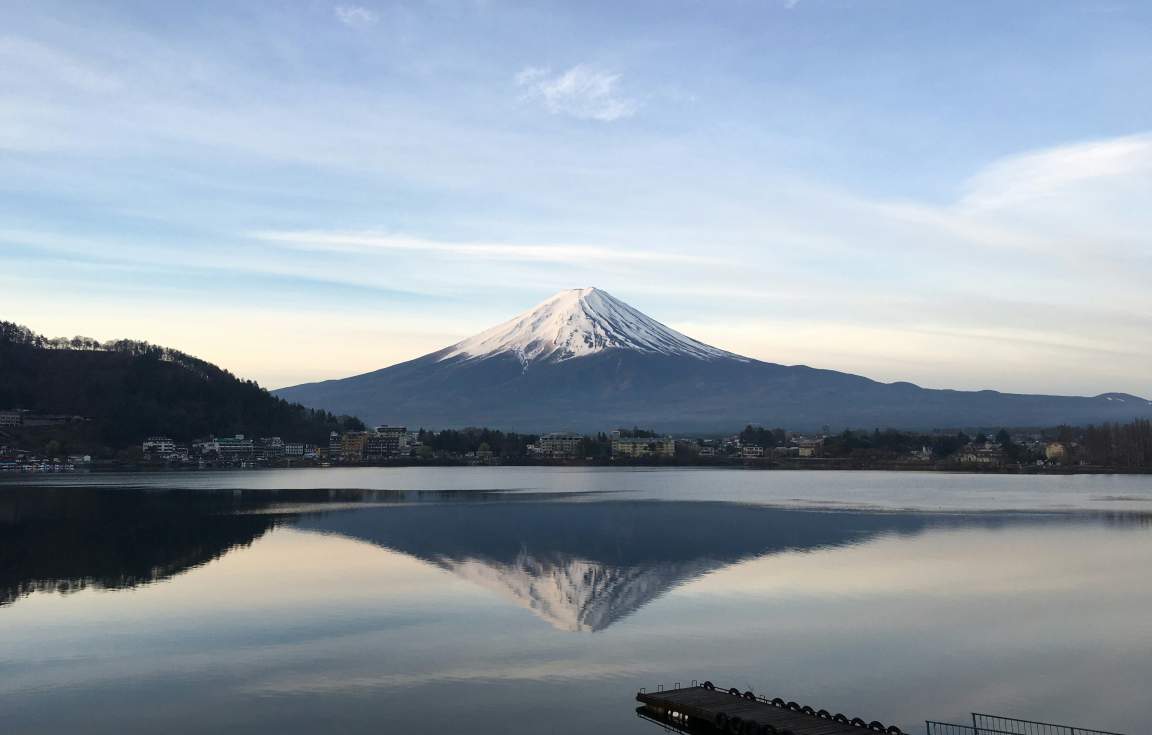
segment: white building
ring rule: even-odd
[[[580,434],[558,432],[546,434],[541,436],[538,444],[540,453],[550,457],[563,458],[571,458],[579,455],[583,438]]]
[[[144,454],[153,455],[162,455],[167,456],[175,453],[176,449],[174,442],[169,437],[155,436],[146,439],[142,444],[142,450]]]

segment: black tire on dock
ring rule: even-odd
[[[859,717],[851,719],[850,724],[855,727],[867,728],[867,723],[860,718]]]
[[[904,735],[903,731],[897,726],[893,725],[888,727],[886,731],[887,735]]]
[[[837,722],[843,724],[848,724],[849,720],[845,715],[841,713],[837,713],[832,719]]]
[[[821,709],[817,711],[816,716],[822,719],[831,719],[832,717],[831,713],[825,709]]]
[[[748,700],[756,700],[756,696],[752,691],[748,690],[743,693],[743,697]]]
[[[803,706],[800,711],[808,715],[815,716],[816,714],[815,710],[809,706]]]
[[[733,687],[728,690],[728,694],[735,696],[740,696],[741,694],[739,690],[737,688]]]
[[[707,680],[702,684],[703,688],[710,691],[715,690],[715,685],[711,681]]]
[[[873,731],[882,733],[886,732],[886,728],[881,722],[877,721],[873,721],[868,724],[868,728]]]
[[[779,708],[786,708],[787,704],[782,698],[777,697],[771,700],[771,704]]]
[[[801,705],[794,701],[789,701],[786,706],[788,710],[795,711],[801,711]]]

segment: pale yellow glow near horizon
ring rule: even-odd
[[[1152,347],[1099,335],[1070,342],[1057,332],[1020,333],[1002,329],[966,330],[928,325],[917,329],[770,318],[723,321],[672,322],[668,325],[705,343],[757,359],[789,365],[799,364],[861,375],[884,382],[909,381],[928,388],[1084,395],[1116,391],[1152,396],[1152,387],[1134,379],[1152,363]],[[456,319],[423,315],[417,306],[382,313],[311,311],[277,308],[244,311],[240,322],[236,310],[211,306],[191,312],[174,306],[145,310],[107,305],[89,313],[62,306],[54,309],[12,310],[3,317],[51,337],[81,335],[103,340],[127,337],[172,347],[209,361],[269,389],[363,374],[434,352],[502,321],[500,317],[466,316]]]

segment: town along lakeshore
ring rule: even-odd
[[[587,434],[572,432],[529,434],[481,428],[436,431],[395,426],[363,427],[330,432],[326,444],[272,437],[210,436],[183,443],[163,434],[147,437],[136,447],[95,455],[69,452],[69,439],[55,434],[57,423],[46,431],[31,428],[7,439],[45,447],[40,451],[0,444],[0,470],[20,472],[96,469],[191,469],[323,467],[332,466],[665,466],[800,470],[893,470],[1029,474],[1152,473],[1152,422],[1140,420],[1127,424],[1028,430],[906,432],[898,430],[794,432],[749,425],[737,434],[718,436],[673,435],[637,428]],[[9,427],[23,428],[9,417]],[[36,425],[18,413],[15,418]]]

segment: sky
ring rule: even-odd
[[[702,0],[507,2],[503,0],[78,2],[0,0],[0,316],[51,336],[143,339],[193,353],[272,388],[366,372],[438,349],[522,312],[561,289],[595,285],[698,340],[763,360],[828,368],[934,387],[1093,395],[1112,390],[1152,396],[1152,3],[1142,0]]]

